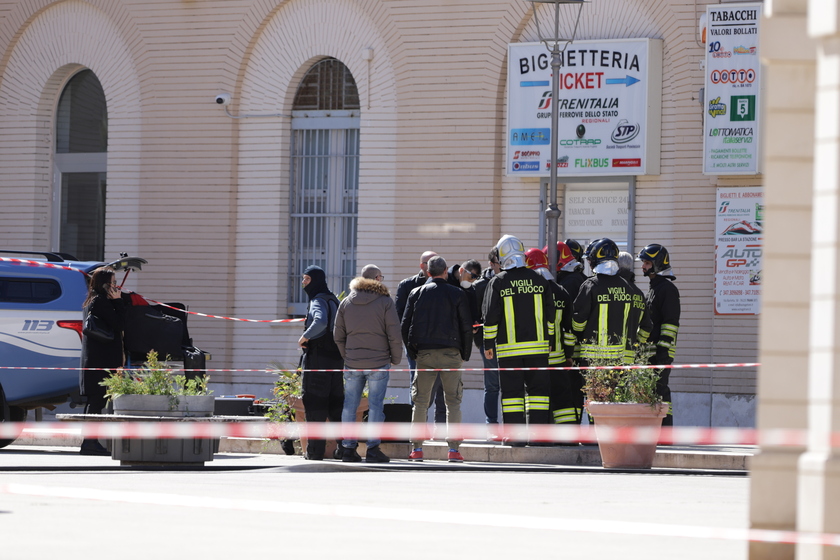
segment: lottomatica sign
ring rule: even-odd
[[[759,174],[759,122],[758,111],[760,103],[759,23],[762,12],[762,3],[745,4],[722,4],[707,6],[705,36],[706,47],[704,125],[704,173],[718,175]]]
[[[506,169],[507,175],[541,177],[550,175],[551,111],[558,110],[558,176],[607,176],[650,175],[659,174],[661,109],[662,41],[654,39],[626,39],[622,40],[575,41],[563,52],[559,77],[559,98],[555,104],[552,98],[550,54],[542,43],[509,44],[508,73],[509,88]]]

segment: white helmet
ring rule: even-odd
[[[509,235],[504,235],[494,247],[498,249],[501,268],[507,270],[526,266],[526,260],[524,244],[516,237]]]

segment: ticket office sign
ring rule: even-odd
[[[624,40],[575,41],[562,53],[558,101],[552,100],[551,55],[542,43],[509,44],[508,73],[508,112],[506,174],[510,176],[547,177],[550,173],[551,117],[553,109],[558,111],[558,176],[607,176],[652,175],[659,173],[661,114],[662,41],[655,39],[628,39]]]
[[[716,262],[714,306],[716,315],[731,315],[756,314],[760,313],[763,246],[763,190],[759,187],[747,188],[717,188],[716,230]]]
[[[753,175],[759,173],[759,124],[758,111],[760,100],[759,22],[762,14],[762,3],[744,4],[720,4],[707,6],[705,35],[706,39],[704,119],[704,175]]]

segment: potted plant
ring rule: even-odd
[[[271,372],[279,376],[273,388],[273,404],[269,409],[268,416],[271,421],[280,422],[287,422],[292,421],[305,422],[305,410],[302,397],[302,374],[300,370],[291,370],[273,361],[269,366]],[[368,408],[367,391],[365,389],[356,412],[356,421],[361,423],[363,414]],[[337,446],[335,441],[328,440],[326,445],[325,456],[333,456]],[[292,440],[285,440],[282,445],[284,452],[290,455],[295,453]],[[300,437],[301,455],[306,448],[308,438]]]
[[[120,369],[113,372],[100,383],[106,390],[106,395],[112,403],[115,415],[168,416],[212,416],[215,404],[215,399],[207,387],[207,376],[202,376],[188,380],[185,375],[176,375],[166,361],[161,362],[156,351],[152,350],[147,354],[146,361],[140,369]]]
[[[115,418],[133,419],[138,416],[153,417],[158,421],[184,419],[191,417],[209,417],[213,415],[215,399],[207,388],[207,377],[203,376],[188,380],[185,375],[176,375],[168,364],[159,360],[157,352],[151,350],[143,367],[135,369],[120,369],[113,372],[101,383],[106,389],[106,395],[113,404]],[[181,439],[162,439],[116,439],[111,442],[112,459],[120,460],[122,464],[186,464],[199,465],[213,459],[213,454],[218,448],[218,439],[195,438]]]
[[[589,359],[591,368],[582,370],[584,381],[583,390],[586,396],[585,408],[594,420],[596,433],[603,466],[609,468],[652,468],[662,418],[666,415],[668,406],[655,391],[658,376],[655,368],[613,369],[622,365],[620,361],[603,358]],[[654,432],[649,441],[628,443],[611,441],[601,441],[598,429],[603,427],[615,428],[636,427],[649,428]]]

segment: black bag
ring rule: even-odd
[[[113,330],[101,319],[96,316],[91,312],[88,312],[83,323],[83,335],[97,342],[104,343],[112,342],[115,338]]]
[[[187,380],[203,378],[206,373],[206,356],[204,352],[198,348],[193,346],[184,346],[182,349],[184,357],[184,368],[187,370],[193,370],[185,372],[185,376]]]
[[[179,318],[166,314],[158,306],[127,306],[126,313],[124,340],[126,349],[135,360],[143,361],[150,350],[156,350],[161,361],[168,358],[174,360],[183,360],[182,341],[184,337],[184,324]]]

